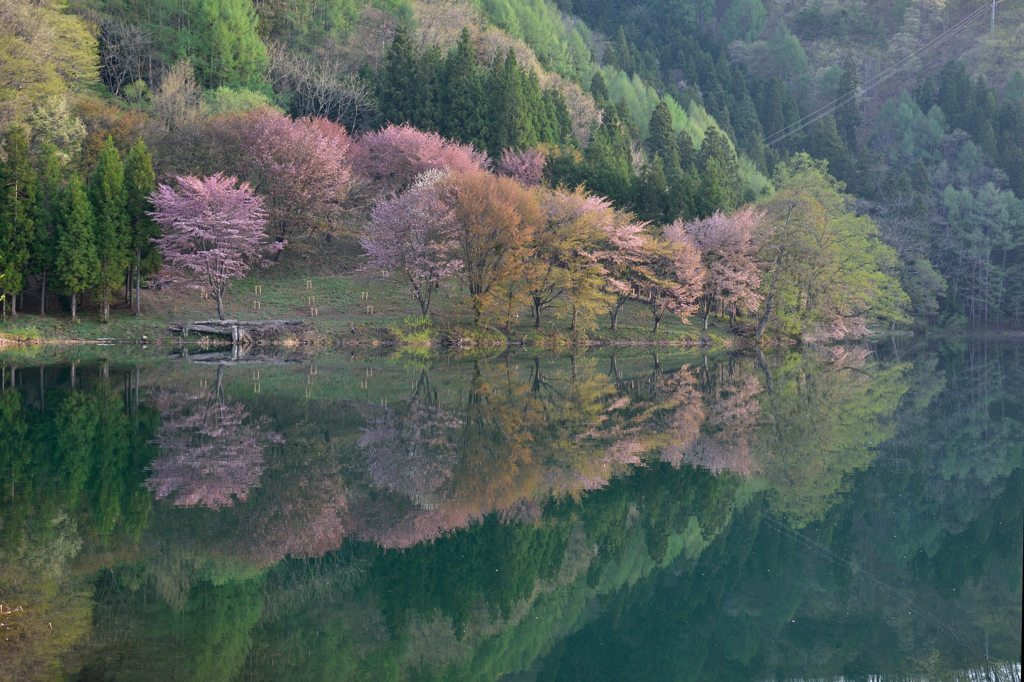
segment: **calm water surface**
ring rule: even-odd
[[[658,680],[962,679],[985,670],[1019,681],[1024,510],[1024,345],[981,339],[930,341],[887,339],[876,344],[756,355],[699,355],[647,349],[568,355],[505,354],[457,357],[332,353],[235,356],[198,349],[184,356],[115,347],[0,355],[0,679],[141,680],[494,680],[513,681]]]

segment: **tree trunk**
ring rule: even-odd
[[[46,286],[47,274],[45,269],[43,269],[41,283],[40,306],[40,312],[41,316],[45,316],[46,312],[45,308]]]
[[[223,303],[223,294],[218,288],[215,292],[215,294],[219,319],[222,320],[226,319]]]
[[[533,309],[534,313],[534,323],[535,329],[541,329],[541,311],[542,309],[540,305],[539,301],[535,296]]]
[[[11,294],[11,312],[12,318],[17,318],[17,294]]]
[[[136,252],[135,283],[135,312],[137,316],[141,315],[141,264],[141,247]]]
[[[702,316],[703,320],[703,327],[704,331],[708,331],[708,325],[710,316],[710,312]]]
[[[773,307],[773,295],[770,294],[765,300],[765,311],[763,315],[759,320],[756,335],[756,339],[760,340],[762,337],[767,326]]]
[[[103,295],[102,302],[102,313],[104,321],[109,321],[110,301],[110,296],[111,292],[109,290],[105,290]]]
[[[654,317],[654,327],[653,334],[656,335],[659,329],[662,316],[656,315]]]
[[[72,321],[76,321],[77,309],[77,293],[72,291],[71,298],[71,303]]]
[[[626,300],[618,298],[609,312],[611,325],[611,331],[617,331],[617,318],[622,308],[624,307]]]

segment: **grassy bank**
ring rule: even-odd
[[[736,340],[727,333],[728,321],[714,319],[706,332],[696,319],[685,325],[677,318],[666,317],[656,335],[648,308],[630,302],[620,313],[616,331],[611,330],[609,316],[603,315],[585,336],[571,333],[567,311],[558,307],[544,311],[540,328],[523,312],[507,334],[495,326],[476,328],[465,295],[456,289],[439,292],[427,322],[420,318],[420,310],[405,287],[359,271],[358,246],[350,239],[324,239],[300,241],[287,249],[279,264],[232,285],[224,302],[228,318],[246,320],[301,320],[306,324],[302,333],[280,341],[289,343],[364,345],[368,344],[435,345],[454,343],[459,345],[506,344],[557,346],[583,343],[729,346]],[[18,343],[100,343],[104,342],[170,344],[184,341],[168,329],[183,322],[216,318],[216,303],[187,288],[172,287],[142,290],[142,315],[137,317],[127,304],[114,305],[109,322],[102,321],[97,302],[87,301],[79,313],[79,321],[71,322],[69,311],[59,308],[61,302],[48,299],[49,315],[38,315],[38,303],[29,291],[23,313],[0,322],[0,339]]]

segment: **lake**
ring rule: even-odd
[[[616,680],[1020,679],[1022,568],[1024,553],[1024,343],[989,338],[917,339],[899,336],[856,345],[731,354],[644,347],[538,354],[522,351],[454,355],[385,351],[162,349],[115,346],[11,351],[0,355],[0,680],[461,680],[518,682]]]

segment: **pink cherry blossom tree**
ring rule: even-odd
[[[170,270],[215,297],[219,319],[225,319],[223,300],[227,288],[232,280],[241,277],[253,267],[271,265],[267,257],[283,248],[284,242],[267,243],[266,218],[262,198],[254,194],[246,182],[236,188],[236,177],[223,177],[220,173],[206,178],[187,176],[177,178],[178,191],[162,183],[149,198],[155,209],[150,215],[164,230],[164,236],[154,240]]]
[[[401,281],[408,285],[420,306],[423,317],[428,316],[433,293],[441,282],[461,271],[462,263],[456,256],[458,245],[458,225],[447,197],[453,190],[448,183],[448,172],[434,169],[421,174],[414,185],[399,195],[380,201],[372,211],[371,220],[361,241],[371,266],[379,270],[387,277]]]
[[[760,284],[760,275],[753,254],[751,240],[765,213],[748,206],[728,215],[717,212],[707,218],[686,224],[678,220],[665,228],[666,238],[674,244],[689,239],[702,251],[702,261],[707,273],[701,293],[697,300],[697,310],[706,331],[710,316],[717,306],[727,310],[733,315],[739,310],[755,311],[760,303],[758,291]]]
[[[423,132],[407,124],[388,126],[382,130],[365,134],[356,141],[353,157],[353,166],[376,194],[388,194],[400,191],[411,185],[420,174],[431,169],[447,169],[456,174],[464,174],[486,169],[489,161],[486,153],[476,151],[473,147],[448,140],[436,133]]]
[[[522,184],[528,186],[540,185],[543,180],[543,173],[546,162],[544,155],[538,150],[532,149],[520,152],[507,149],[502,152],[501,158],[497,165],[496,172],[512,177]]]
[[[656,239],[649,251],[651,278],[644,286],[643,297],[649,305],[654,322],[653,333],[657,333],[661,322],[666,314],[670,313],[678,315],[684,320],[697,309],[696,302],[702,290],[706,272],[702,263],[699,249],[687,238],[674,243]]]
[[[351,139],[344,127],[325,118],[309,117],[295,119],[265,106],[242,114],[228,115],[214,121],[211,126],[221,151],[220,167],[231,169],[257,193],[264,197],[272,234],[280,240],[295,229],[307,231],[326,228],[339,218],[352,181]]]

